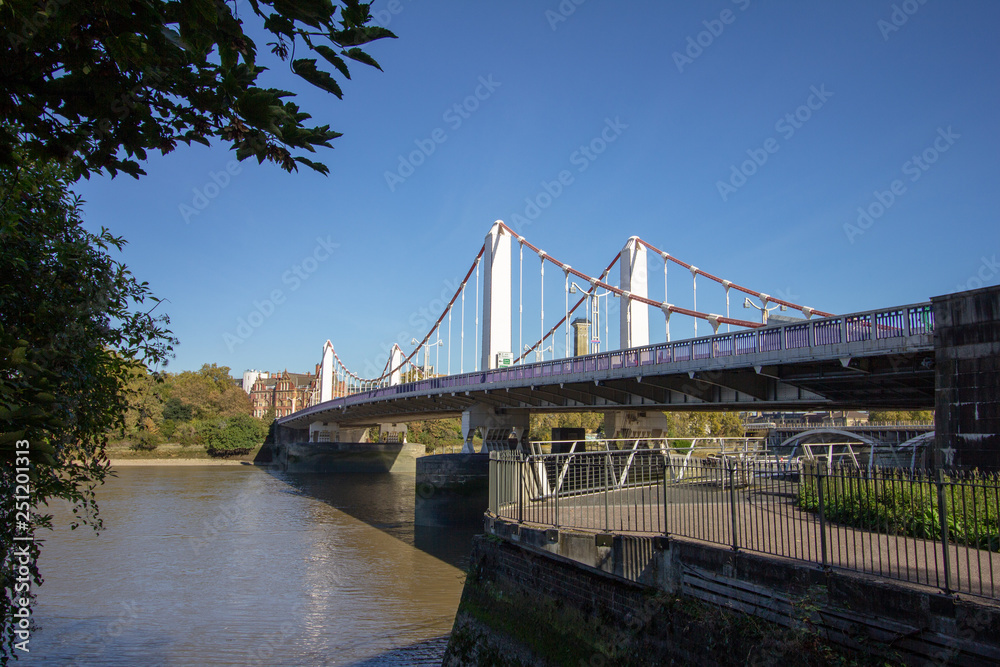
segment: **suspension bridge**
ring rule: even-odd
[[[409,354],[394,344],[380,375],[366,378],[351,370],[329,340],[324,344],[316,403],[277,421],[289,442],[357,442],[364,428],[380,426],[388,439],[400,438],[407,421],[461,416],[467,449],[477,428],[483,435],[484,449],[507,449],[512,441],[526,442],[531,412],[597,411],[606,413],[606,435],[620,437],[663,435],[665,410],[875,409],[927,409],[935,407],[934,309],[930,301],[838,316],[750,288],[707,272],[633,235],[600,273],[587,274],[537,247],[501,221],[495,221],[450,301]],[[760,313],[761,322],[733,317],[729,306],[733,295]],[[663,267],[663,291],[652,294],[651,258]],[[670,334],[679,317],[689,323],[693,336],[678,340]],[[531,272],[532,254],[538,266],[538,290],[529,301],[525,288],[536,289],[524,275]],[[724,314],[698,308],[699,298],[724,310]],[[691,308],[670,302],[671,293],[690,300]],[[563,296],[552,317],[552,289]],[[526,304],[538,309],[538,318],[525,316]],[[537,328],[538,336],[525,343],[525,331]],[[549,271],[549,298],[546,302],[546,267]],[[711,334],[698,336],[698,323]],[[798,315],[768,315],[775,310]]]

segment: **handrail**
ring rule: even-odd
[[[812,349],[857,342],[930,335],[934,329],[934,316],[930,302],[920,303],[817,319],[770,325],[756,329],[731,332],[677,341],[671,341],[639,347],[518,365],[505,369],[492,369],[426,379],[359,392],[310,407],[277,420],[281,423],[316,412],[336,408],[342,408],[376,399],[439,389],[461,388],[501,381],[559,376],[582,372],[597,371],[765,353],[794,349]]]

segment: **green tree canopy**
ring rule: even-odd
[[[258,46],[244,29],[246,20],[252,20],[256,31],[266,33],[273,62],[289,61],[290,68],[304,80],[340,98],[343,92],[332,73],[350,79],[349,60],[382,69],[360,46],[394,34],[370,23],[369,5],[353,0],[252,0],[244,6],[232,0],[101,0],[93,2],[6,0],[0,4],[0,115],[9,124],[0,126],[0,166],[13,164],[15,147],[23,146],[28,157],[70,162],[75,176],[98,172],[144,174],[139,163],[152,151],[171,152],[179,142],[208,144],[215,138],[231,144],[240,160],[253,156],[260,162],[269,160],[292,172],[300,163],[327,174],[327,166],[305,157],[340,135],[327,125],[307,126],[310,117],[292,101],[293,92],[258,86],[258,77],[265,69],[258,57]]]
[[[0,476],[0,494],[10,500],[15,494],[14,460],[17,441],[28,442],[31,493],[34,508],[43,508],[54,497],[70,502],[79,523],[101,524],[92,493],[109,472],[104,450],[109,430],[124,428],[136,366],[163,363],[174,344],[165,317],[153,315],[158,300],[111,254],[123,247],[124,241],[103,230],[97,235],[84,230],[80,216],[80,200],[69,193],[66,169],[25,159],[16,154],[16,165],[0,165],[0,327],[0,452],[4,462]],[[5,661],[13,644],[10,577],[13,569],[5,566],[0,574],[4,591],[0,596],[0,611],[4,618],[0,640],[0,661]],[[4,502],[1,510],[4,563],[9,564],[15,527],[13,503]],[[35,515],[34,526],[51,526],[51,515]],[[39,581],[37,568],[31,560],[35,581]]]

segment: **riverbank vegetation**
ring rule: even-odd
[[[817,476],[815,467],[802,476],[797,498],[799,507],[818,514],[820,510],[819,488],[821,483],[823,495],[823,516],[828,521],[876,532],[926,539],[941,540],[941,510],[943,505],[948,531],[949,541],[991,551],[1000,551],[1000,475],[972,472],[962,475],[946,475],[939,481],[926,474],[894,470],[873,470],[835,469],[827,475]]]
[[[137,450],[150,451],[165,443],[202,447],[219,454],[248,449],[261,443],[274,416],[258,419],[252,418],[250,398],[231,376],[229,367],[207,364],[197,371],[186,371],[179,373],[152,373],[138,368],[128,381],[132,398],[125,416],[125,426],[108,435],[113,446],[127,446]]]

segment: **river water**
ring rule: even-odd
[[[46,534],[40,565],[44,578],[35,612],[38,628],[29,641],[31,652],[22,665],[412,665],[440,663],[461,594],[473,526],[458,530],[413,527],[414,476],[349,474],[293,475],[247,466],[124,467],[97,492],[105,529],[97,536],[88,527],[70,531],[68,507],[54,507],[56,530]]]

